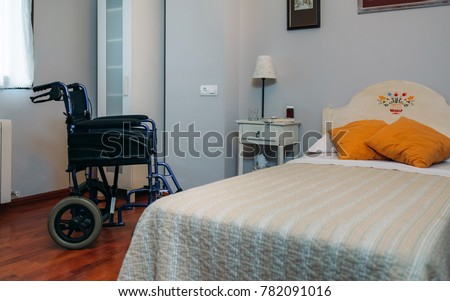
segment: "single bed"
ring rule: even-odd
[[[328,122],[332,122],[331,128],[337,128],[359,120],[383,120],[391,126],[402,117],[413,119],[438,131],[447,139],[450,135],[450,107],[441,95],[420,84],[404,81],[386,81],[370,87],[353,97],[348,106],[337,109],[326,108],[323,113],[324,135],[306,155],[286,164],[234,177],[165,197],[146,208],[136,227],[132,240],[119,274],[118,280],[389,280],[450,280],[450,162],[447,158],[426,168],[417,167],[389,160],[347,160],[337,159],[336,149],[329,145]],[[390,102],[401,105],[391,106]]]

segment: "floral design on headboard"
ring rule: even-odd
[[[378,102],[386,107],[389,107],[391,112],[394,114],[399,114],[403,111],[403,107],[414,106],[415,96],[408,96],[408,93],[405,92],[401,93],[397,92],[393,93],[389,92],[384,96],[378,96]]]

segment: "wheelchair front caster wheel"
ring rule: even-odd
[[[50,235],[55,242],[62,247],[73,250],[86,248],[89,245],[98,237],[102,228],[103,221],[101,211],[94,202],[86,198],[77,196],[70,196],[63,199],[54,206],[49,216],[48,223],[48,230]]]
[[[110,210],[111,202],[111,198],[107,196],[112,194],[107,191],[107,186],[103,182],[96,180],[92,180],[89,185],[85,182],[79,185],[79,192],[80,196],[86,197],[94,202],[98,207],[103,214],[108,213]]]

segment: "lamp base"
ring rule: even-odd
[[[261,117],[263,120],[264,116],[264,98],[265,82],[265,78],[262,78],[262,104]]]

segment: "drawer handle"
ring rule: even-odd
[[[250,141],[264,141],[271,142],[275,142],[278,140],[275,138],[267,138],[269,139],[262,137],[249,137],[243,140]]]
[[[261,131],[257,131],[256,134],[256,138],[259,138],[261,133],[259,132]]]

